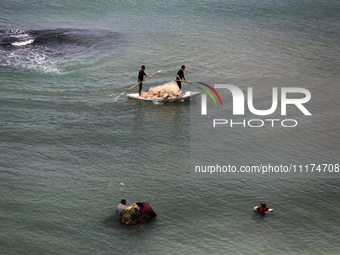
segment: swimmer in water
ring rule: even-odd
[[[123,210],[124,208],[125,210],[126,205],[126,201],[127,200],[123,199],[121,201],[121,205],[120,203],[117,207],[117,208],[116,212],[119,216],[120,214]]]
[[[271,212],[275,209],[271,209],[266,207],[266,203],[265,202],[261,202],[260,205],[261,206],[256,206],[254,207],[254,211],[255,211],[261,214],[265,214],[266,213]]]

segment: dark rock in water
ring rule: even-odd
[[[137,224],[144,223],[150,220],[155,217],[156,217],[156,215],[148,203],[144,202],[142,203],[138,203],[128,206],[121,212],[120,217],[120,221],[125,224]]]

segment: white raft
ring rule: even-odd
[[[157,97],[139,97],[139,95],[138,93],[128,94],[126,95],[130,98],[140,100],[158,102],[167,102],[182,101],[191,99],[199,95],[200,93],[201,92],[196,92],[186,91],[182,96],[166,97],[167,98]]]

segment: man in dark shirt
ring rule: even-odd
[[[149,78],[151,77],[147,75],[147,73],[146,75],[144,71],[145,69],[145,65],[142,65],[138,75],[139,89],[139,96],[141,96],[142,84],[142,83],[144,76],[147,76]]]
[[[181,90],[181,83],[182,81],[186,82],[184,75],[185,65],[182,65],[180,70],[178,71],[177,76],[176,78],[179,89]]]
[[[256,211],[262,215],[264,215],[264,214],[272,211],[275,209],[271,209],[266,207],[266,203],[265,202],[261,202],[260,204],[260,208],[259,206],[255,206],[254,209]]]

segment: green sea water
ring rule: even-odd
[[[193,175],[191,165],[209,162],[217,163],[215,156],[233,164],[306,163],[339,164],[339,105],[338,101],[340,5],[338,1],[202,1],[0,1],[0,254],[9,254],[212,254],[339,254],[339,173],[289,174],[202,176]],[[259,81],[275,81],[275,87],[301,86],[311,90],[310,118],[292,115],[301,123],[295,129],[257,129],[241,128],[220,130],[217,137],[208,135],[210,128],[205,126],[220,110],[210,100],[208,117],[198,116],[201,108],[201,97],[185,102],[156,104],[129,99],[124,95],[115,100],[117,96],[137,82],[137,74],[142,64],[146,65],[147,75],[163,70],[143,84],[143,89],[163,84],[173,79],[182,64],[186,65],[186,80],[203,82],[211,85],[228,83],[239,85],[243,90],[252,85],[259,101],[267,107],[268,84]],[[141,201],[148,202],[159,216],[148,225],[126,226],[120,224],[114,210],[123,197],[130,204]],[[253,207],[263,200],[275,211],[262,218],[253,213]],[[184,90],[198,90],[199,84],[183,84]],[[226,108],[231,103],[224,91],[220,92]],[[136,86],[131,93],[139,91]]]

